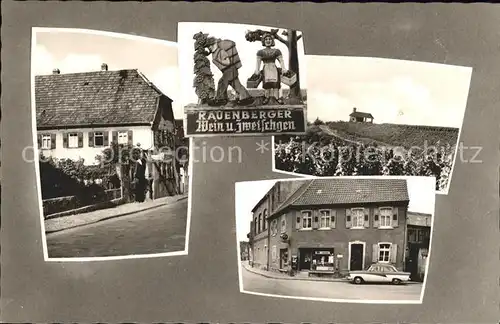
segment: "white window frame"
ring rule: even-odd
[[[52,138],[50,134],[45,134],[41,135],[41,149],[46,150],[51,149],[52,147]],[[43,145],[47,143],[49,145]]]
[[[96,147],[104,147],[104,131],[97,131],[93,132],[93,146]],[[102,145],[98,145],[96,141],[97,136],[98,137],[102,137]]]
[[[379,210],[379,224],[378,228],[381,229],[393,229],[392,223],[393,213],[394,212],[393,207],[380,207]],[[385,210],[390,210],[389,221],[389,225],[383,225],[382,218],[382,211]]]
[[[320,223],[320,227],[317,229],[322,230],[328,230],[332,228],[332,223],[331,219],[332,215],[332,210],[328,209],[321,209],[320,211],[319,209],[320,216],[320,220],[319,218]],[[323,221],[324,219],[328,219],[328,222],[329,226],[321,226],[323,225]],[[324,216],[323,213],[324,212],[328,212],[328,216]]]
[[[128,131],[118,131],[117,134],[117,142],[118,144],[122,144],[127,145],[128,143]]]
[[[79,134],[76,132],[72,132],[74,133],[68,133],[68,148],[78,148],[79,146]],[[75,142],[76,143],[72,143],[72,138],[76,139]],[[72,145],[73,144],[75,145]]]
[[[378,262],[381,263],[390,263],[391,259],[392,243],[390,242],[379,242],[378,245]],[[382,250],[381,245],[389,245],[389,247],[384,249],[383,251],[387,251],[387,261],[381,260],[381,254]]]
[[[364,229],[365,212],[364,208],[352,208],[351,211],[351,225],[352,223],[351,229]],[[354,222],[356,216],[357,219],[358,218],[357,214],[355,217],[355,212],[356,212],[359,211],[361,212],[361,225],[357,225],[359,224]]]
[[[312,210],[302,210],[301,213],[301,219],[302,225],[300,230],[306,231],[308,230],[312,230],[313,218],[313,214]],[[307,218],[311,221],[310,222],[310,227],[304,227],[304,220]],[[304,214],[306,213],[309,213],[309,216],[307,217]]]

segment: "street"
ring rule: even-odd
[[[147,211],[140,212],[130,215],[111,219],[47,235],[47,242],[49,258],[74,257],[97,257],[160,253],[181,251],[185,250],[185,245],[187,218],[187,208],[188,200],[184,199],[170,204]]]
[[[398,286],[392,285],[356,285],[345,282],[336,282],[277,279],[269,278],[253,273],[242,267],[242,272],[243,288],[245,291],[288,296],[339,299],[368,300],[419,300],[422,287],[421,283],[413,283]]]

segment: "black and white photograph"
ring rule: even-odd
[[[186,136],[193,137],[275,135],[273,134],[304,135],[306,128],[306,70],[303,34],[296,29],[238,24],[190,22],[178,23],[179,70],[180,72],[181,98],[186,118]]]
[[[240,286],[240,292],[258,295],[335,302],[405,304],[420,304],[423,300],[430,257],[435,202],[434,177],[355,176],[345,177],[302,178],[237,182],[235,188],[236,223]]]
[[[472,68],[459,66],[403,60],[381,58],[307,55],[307,61],[309,93],[307,116],[307,133],[300,136],[274,136],[273,141],[273,171],[291,175],[314,176],[356,176],[371,175],[414,176],[431,176],[436,178],[436,193],[448,195],[454,164],[463,162],[464,147],[459,141],[469,90]]]
[[[190,185],[189,142],[184,136],[182,108],[176,103],[178,91],[177,45],[172,42],[129,35],[90,30],[70,29],[32,28],[32,109],[35,156],[45,261],[83,261],[177,255],[186,255],[188,250]]]

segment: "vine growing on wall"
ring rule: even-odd
[[[200,32],[193,36],[194,41],[194,73],[195,75],[193,85],[195,92],[199,99],[199,104],[203,104],[215,96],[215,86],[213,74],[210,67],[210,62],[208,58],[209,52],[205,48],[208,35]]]

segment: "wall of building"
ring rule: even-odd
[[[339,260],[339,270],[348,270],[349,266],[349,242],[365,242],[364,263],[364,269],[370,266],[373,259],[373,244],[377,244],[383,242],[388,242],[393,244],[397,244],[397,253],[395,266],[402,270],[404,266],[406,207],[402,206],[396,207],[398,210],[398,226],[391,229],[381,229],[373,227],[375,210],[376,205],[359,206],[369,208],[369,228],[357,229],[352,229],[346,228],[346,208],[330,207],[326,206],[320,207],[323,209],[327,207],[336,210],[335,228],[327,230],[319,229],[296,229],[296,225],[297,217],[301,217],[301,211],[297,210],[287,213],[288,232],[290,237],[290,249],[289,256],[298,255],[298,248],[328,248],[333,247],[335,250],[335,255],[342,254],[343,258]],[[316,212],[320,209],[313,209]],[[276,241],[272,241],[271,246]]]
[[[289,212],[276,217],[271,220],[270,228],[269,241],[270,250],[269,257],[269,269],[276,271],[281,268],[280,249],[287,249],[288,255],[288,262],[290,262],[291,253],[288,243],[282,240],[281,235],[286,233],[289,237],[292,232],[293,223],[292,221],[294,212]],[[277,231],[273,232],[272,230],[273,226],[271,222],[276,221],[277,225]],[[282,229],[281,223],[284,218],[285,222],[285,227]],[[276,252],[273,256],[273,248]]]
[[[40,149],[44,156],[60,159],[69,159],[76,160],[83,158],[86,165],[98,164],[95,157],[103,152],[106,147],[89,147],[89,133],[96,132],[108,132],[109,144],[112,140],[112,131],[132,131],[132,141],[133,145],[140,144],[140,147],[146,149],[153,147],[153,132],[150,126],[126,126],[124,127],[94,128],[82,128],[67,130],[46,130],[37,131],[38,135],[46,135],[55,134],[56,137],[55,148],[51,149]],[[63,147],[63,138],[64,134],[69,132],[73,133],[83,133],[83,147],[77,148],[67,148]]]

